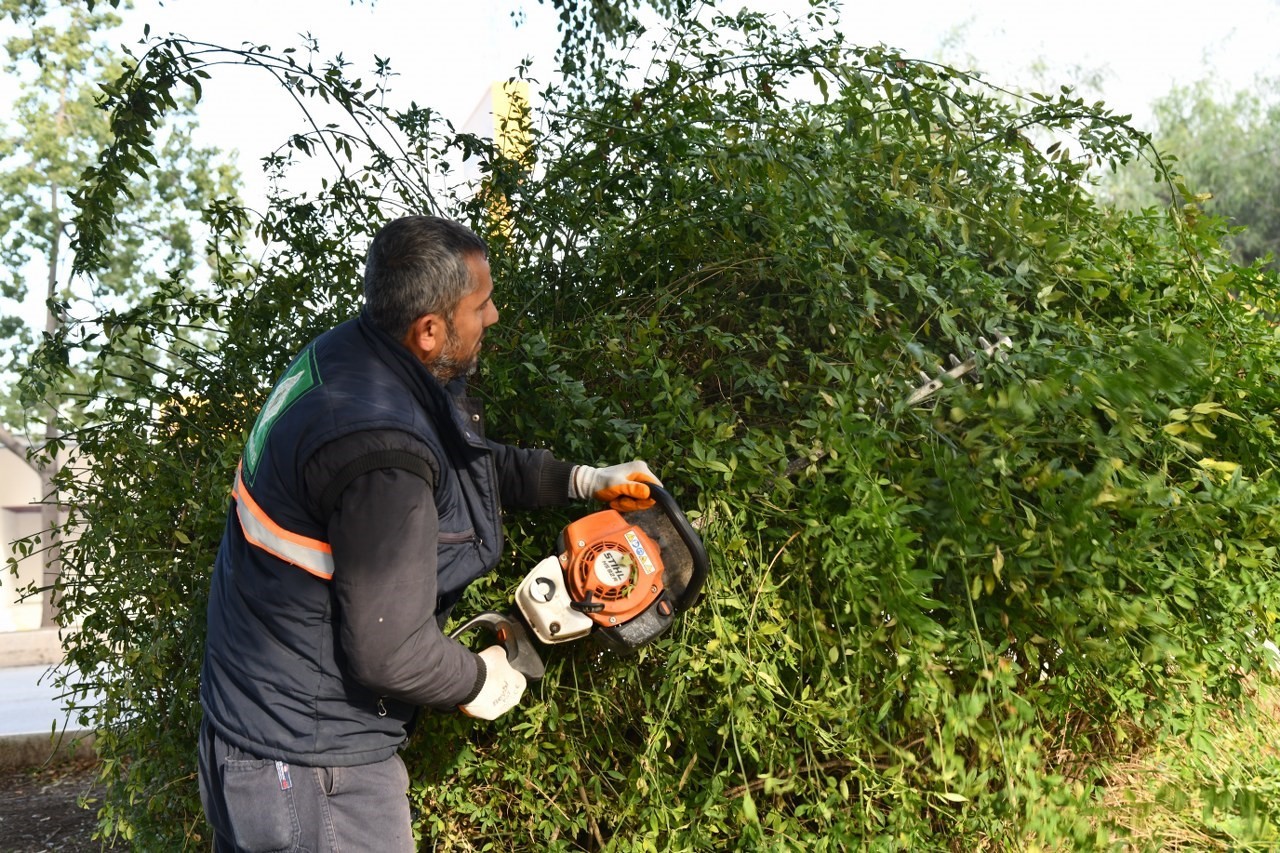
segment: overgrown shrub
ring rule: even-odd
[[[202,302],[160,297],[107,328],[146,328],[171,346],[169,383],[130,400],[101,400],[102,421],[76,436],[86,470],[62,483],[81,536],[68,545],[64,616],[86,626],[69,640],[70,663],[99,674],[103,703],[84,712],[100,731],[110,795],[102,822],[154,850],[202,835],[192,772],[204,593],[242,435],[273,377],[305,339],[356,310],[362,241],[388,214],[438,206],[488,232],[503,321],[491,334],[477,391],[488,400],[494,435],[590,463],[646,457],[699,522],[713,562],[705,598],[668,636],[630,660],[605,656],[586,644],[547,650],[548,674],[515,713],[495,723],[424,716],[407,752],[424,845],[444,850],[966,849],[1093,846],[1112,830],[1089,803],[1098,761],[1173,726],[1194,727],[1215,707],[1243,709],[1276,609],[1276,332],[1252,307],[1270,308],[1271,274],[1232,266],[1219,246],[1223,228],[1195,205],[1125,215],[1096,204],[1089,171],[1143,156],[1146,139],[1122,118],[1064,92],[1016,98],[967,73],[845,43],[825,28],[793,33],[748,13],[685,27],[639,83],[621,67],[549,96],[525,156],[514,162],[416,112],[387,116],[409,139],[404,156],[334,180],[312,198],[280,199],[257,228],[271,252],[253,264],[224,251],[215,293]],[[506,606],[517,578],[550,550],[564,516],[513,516],[504,572],[470,592],[459,613]],[[484,157],[488,190],[474,197],[432,195],[398,167],[464,150]],[[1007,333],[1013,350],[915,407],[904,402],[918,374]],[[142,67],[190,76],[192,58],[161,42]],[[220,331],[216,352],[174,346],[191,324]],[[99,179],[144,141],[124,126]],[[314,75],[375,117],[340,73]],[[84,257],[106,220],[85,204]]]

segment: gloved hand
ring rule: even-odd
[[[627,512],[651,508],[655,503],[650,497],[649,484],[662,485],[644,461],[638,460],[604,468],[579,465],[573,469],[570,480],[569,496],[573,499],[584,499],[592,496],[597,500],[609,503],[612,508],[621,512]]]
[[[487,720],[494,720],[515,706],[519,701],[526,687],[526,678],[510,665],[505,651],[501,646],[495,645],[478,652],[485,670],[485,678],[479,693],[469,702],[459,706],[459,710],[470,716]]]

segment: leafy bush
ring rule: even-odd
[[[1015,99],[971,74],[845,43],[820,24],[813,31],[791,32],[750,13],[687,26],[638,85],[630,68],[605,68],[584,84],[552,93],[525,155],[513,162],[419,111],[380,115],[341,74],[276,61],[406,135],[406,154],[335,178],[318,197],[277,199],[256,231],[273,250],[259,263],[226,253],[214,294],[205,301],[160,298],[109,324],[180,342],[192,324],[221,335],[216,352],[173,345],[169,382],[134,401],[101,400],[101,421],[76,436],[86,469],[63,484],[81,528],[68,549],[64,614],[87,628],[70,639],[70,662],[100,675],[104,701],[85,717],[101,730],[110,795],[102,821],[150,850],[201,835],[193,778],[196,692],[204,590],[244,429],[274,376],[303,341],[356,309],[362,239],[390,212],[436,205],[488,232],[503,321],[491,334],[478,391],[489,400],[493,434],[589,463],[646,457],[697,519],[714,563],[703,602],[658,643],[623,661],[583,644],[548,651],[549,673],[516,713],[493,725],[440,715],[422,719],[407,754],[421,833],[439,849],[773,849],[1063,847],[1098,844],[1110,831],[1088,795],[1100,760],[1174,727],[1197,727],[1214,708],[1244,709],[1276,608],[1276,333],[1250,306],[1269,308],[1270,273],[1232,266],[1219,245],[1224,229],[1195,205],[1129,215],[1096,204],[1089,171],[1140,157],[1147,140],[1121,117],[1062,92]],[[510,518],[511,552],[502,574],[472,589],[459,612],[507,606],[516,579],[551,548],[564,516]],[[488,191],[474,197],[432,195],[399,167],[464,151],[483,156]],[[977,381],[949,382],[922,407],[904,402],[917,374],[1003,333],[1014,343],[1006,358],[982,359]],[[80,221],[85,259],[110,226],[94,191],[146,141],[122,125]],[[160,42],[142,66],[187,79],[200,67],[173,42]],[[121,85],[123,95],[144,90],[155,71]],[[298,149],[338,143],[321,131]]]

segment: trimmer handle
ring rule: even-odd
[[[688,584],[675,603],[676,609],[681,612],[689,609],[697,602],[709,570],[709,562],[706,550],[700,538],[671,494],[662,487],[649,485],[650,496],[663,511],[690,553],[692,561],[692,572]]]
[[[544,676],[545,667],[523,623],[513,616],[492,611],[484,611],[473,617],[452,632],[451,637],[457,639],[470,632],[484,630],[493,635],[497,643],[502,646],[512,667],[531,682],[539,680]]]

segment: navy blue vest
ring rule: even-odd
[[[358,431],[400,429],[423,441],[436,474],[433,491],[439,517],[437,616],[443,616],[471,582],[493,568],[501,555],[502,540],[497,476],[477,415],[439,385],[402,345],[361,318],[337,326],[305,347],[278,381],[247,441],[212,580],[201,694],[205,711],[224,738],[253,753],[303,764],[352,765],[387,759],[403,741],[413,707],[373,694],[344,672],[327,575],[334,571],[325,540],[328,519],[319,517],[304,498],[303,470],[311,455],[328,442]]]

